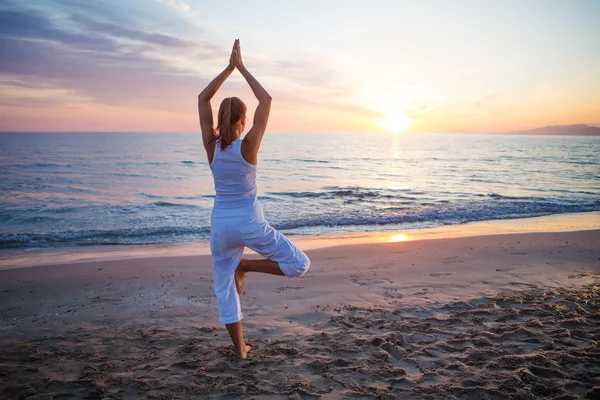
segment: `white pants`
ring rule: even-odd
[[[213,223],[211,227],[210,245],[213,261],[213,268],[214,288],[217,298],[220,323],[226,324],[235,323],[243,318],[240,305],[239,296],[236,289],[234,273],[242,258],[244,247],[248,247],[264,257],[278,263],[280,268],[285,275],[290,278],[301,276],[307,271],[310,265],[310,261],[304,252],[292,243],[288,239],[262,219],[243,224],[235,223]]]

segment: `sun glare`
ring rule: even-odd
[[[403,133],[411,126],[412,122],[402,111],[397,111],[396,113],[390,114],[385,118],[380,121],[380,126],[391,133]]]
[[[392,237],[391,242],[401,242],[406,241],[408,240],[408,236],[406,234],[400,233],[401,234],[396,234]]]

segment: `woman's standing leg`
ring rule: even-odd
[[[246,358],[248,353],[251,349],[251,346],[247,345],[246,344],[243,338],[242,322],[241,320],[234,323],[229,324],[225,324],[227,330],[231,338],[235,348],[235,352],[237,357],[242,359]]]
[[[247,354],[251,348],[244,343],[241,320],[243,316],[241,312],[241,308],[238,291],[237,292],[235,273],[243,254],[244,247],[238,243],[238,238],[231,234],[231,229],[218,229],[216,228],[211,231],[211,252],[213,259],[213,270],[214,288],[217,299],[219,315],[219,320],[225,325],[234,345],[236,355],[240,358],[246,358]]]

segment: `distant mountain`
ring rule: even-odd
[[[513,134],[536,135],[556,135],[579,136],[600,136],[600,127],[583,124],[576,124],[574,125],[550,126],[528,130],[514,131],[504,132],[504,134]]]

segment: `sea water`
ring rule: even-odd
[[[274,227],[289,235],[315,236],[377,231],[419,229],[473,222],[600,210],[600,137],[444,134],[280,133],[266,132],[259,154],[258,194],[267,219]],[[181,243],[208,240],[214,187],[200,133],[6,133],[0,136],[0,249],[22,249],[111,244],[127,245]]]

